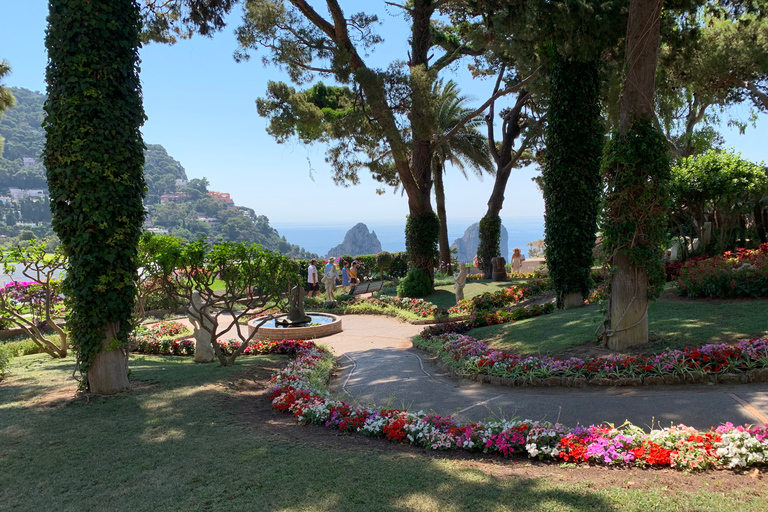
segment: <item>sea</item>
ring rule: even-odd
[[[370,222],[362,221],[343,223],[304,224],[271,222],[272,227],[276,229],[281,236],[285,236],[289,243],[298,245],[311,252],[324,257],[331,248],[341,244],[348,230],[358,222],[362,222],[366,225],[369,231],[374,231],[382,246],[382,250],[396,252],[405,250],[405,220],[401,222],[390,221],[380,222]],[[527,257],[527,244],[536,240],[544,238],[544,217],[526,217],[502,218],[502,223],[508,232],[508,251],[509,255],[516,246]],[[448,219],[448,236],[451,244],[456,238],[461,238],[468,227],[480,219]]]

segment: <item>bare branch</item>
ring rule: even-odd
[[[750,91],[754,95],[758,98],[765,108],[768,109],[768,94],[761,90],[751,81],[745,81],[742,85]]]
[[[489,105],[489,113],[486,119],[488,130],[488,136],[490,152],[497,166],[500,164],[501,158],[497,148],[494,133],[494,122],[495,100]],[[500,87],[502,79],[506,69],[506,65],[502,65],[500,72],[493,90],[492,96],[496,94]]]
[[[433,149],[437,149],[438,148],[449,140],[469,121],[477,117],[497,99],[505,95],[515,92],[519,90],[536,77],[538,73],[538,69],[525,79],[517,84],[495,93],[482,105],[474,111],[468,114],[449,132],[434,144]]]

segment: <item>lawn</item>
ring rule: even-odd
[[[726,471],[687,475],[669,470],[618,470],[537,463],[522,459],[484,459],[480,456],[430,453],[360,436],[341,436],[329,429],[295,426],[286,414],[270,415],[264,393],[243,393],[246,381],[266,385],[264,374],[286,363],[284,357],[242,357],[234,368],[194,364],[191,358],[152,356],[131,357],[131,371],[136,390],[124,396],[72,401],[74,360],[55,361],[40,354],[13,359],[10,378],[0,383],[0,464],[3,469],[0,490],[0,510],[28,511],[109,510],[344,511],[371,510],[394,511],[627,511],[718,510],[762,511],[767,508],[765,482]],[[261,407],[261,416],[252,412]]]
[[[716,300],[711,301],[695,300],[659,300],[651,304],[649,311],[649,336],[651,345],[642,349],[651,352],[717,343],[768,336],[768,300]],[[513,352],[531,354],[554,354],[579,346],[595,343],[595,332],[604,317],[597,304],[569,310],[557,310],[551,314],[507,324],[486,327],[470,331],[469,335],[487,342],[493,347]]]
[[[494,292],[518,284],[526,282],[526,279],[511,279],[504,282],[499,282],[488,280],[467,281],[464,288],[464,298],[468,299],[486,292]],[[452,283],[445,285],[437,285],[434,292],[424,299],[433,303],[439,307],[446,309],[450,308],[456,304],[454,285]]]

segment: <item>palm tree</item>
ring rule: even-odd
[[[440,221],[439,244],[440,265],[450,274],[452,272],[448,237],[443,178],[446,163],[450,163],[468,179],[467,167],[473,170],[478,177],[482,177],[483,170],[493,175],[494,169],[486,136],[479,131],[479,127],[484,124],[483,118],[478,116],[463,125],[453,136],[438,147],[434,153],[432,166],[437,212]],[[467,97],[461,95],[456,84],[449,80],[448,82],[438,81],[433,85],[432,94],[435,101],[436,132],[434,140],[439,140],[453,129],[473,111],[465,107]]]

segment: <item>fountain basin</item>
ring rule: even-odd
[[[271,321],[258,328],[258,331],[254,338],[260,340],[281,340],[285,339],[294,340],[303,339],[301,340],[313,339],[328,336],[342,331],[341,318],[335,315],[324,313],[311,313],[306,313],[311,319],[310,323],[318,323],[319,325],[296,326],[286,327],[276,326],[274,320]],[[265,317],[258,317],[248,321],[248,334],[250,335],[256,327]],[[288,315],[278,315],[275,320]]]

